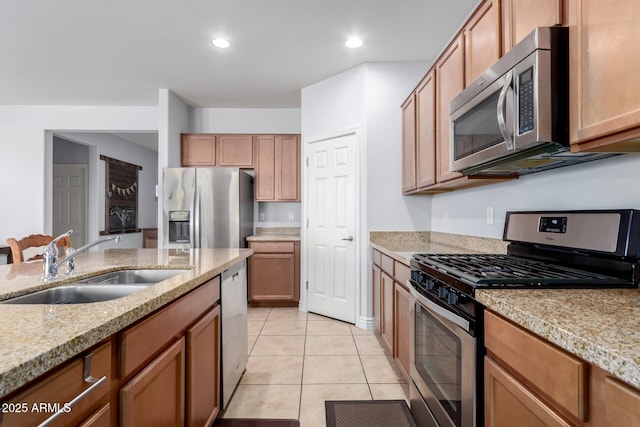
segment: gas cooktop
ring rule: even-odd
[[[637,287],[640,282],[640,210],[621,210],[573,211],[541,211],[507,212],[503,240],[510,241],[506,255],[492,254],[449,254],[445,255],[425,254],[414,255],[412,262],[412,279],[425,289],[439,287],[438,283],[452,287],[473,296],[473,289],[480,287],[530,288],[537,287],[554,288]]]

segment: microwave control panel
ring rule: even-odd
[[[518,79],[519,92],[518,101],[518,128],[519,136],[534,129],[534,90],[533,67],[531,67],[519,74]]]

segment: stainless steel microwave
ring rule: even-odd
[[[508,52],[493,66],[450,102],[450,147],[452,170],[468,175],[521,175],[611,156],[611,153],[569,153],[569,64],[568,51],[569,35],[567,27],[539,27]]]

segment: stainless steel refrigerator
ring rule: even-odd
[[[164,248],[234,248],[247,246],[246,237],[253,233],[253,177],[246,172],[237,168],[215,167],[217,168],[164,168],[163,223]]]

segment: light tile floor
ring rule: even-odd
[[[382,344],[377,334],[343,322],[310,313],[301,312],[296,308],[249,308],[248,318],[249,336],[249,359],[246,370],[224,414],[223,418],[283,418],[300,420],[301,427],[325,427],[324,400],[408,399],[408,386],[390,354]]]

